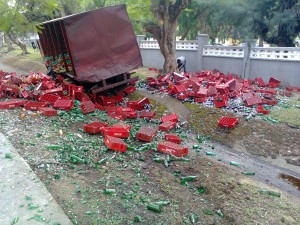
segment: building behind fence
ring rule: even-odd
[[[187,70],[191,72],[217,69],[224,73],[234,73],[245,79],[254,79],[257,77],[262,77],[267,83],[270,77],[274,77],[281,80],[283,85],[297,86],[300,87],[300,47],[270,47],[266,48],[262,47],[255,47],[255,42],[253,41],[244,46],[216,46],[208,45],[209,35],[199,35],[197,40],[193,41],[176,41],[176,57],[183,56],[187,59]],[[153,40],[145,40],[145,36],[140,35],[136,37],[140,47],[144,66],[162,69],[164,61],[164,59],[160,51],[157,41]]]

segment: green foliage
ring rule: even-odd
[[[4,0],[0,0],[0,3],[2,14],[0,18],[0,30],[9,33],[9,32],[18,33],[24,33],[29,31],[36,30],[36,25],[45,19],[49,19],[54,17],[59,9],[58,2],[55,0],[36,0],[18,1],[12,2]]]

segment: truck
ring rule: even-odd
[[[106,7],[63,17],[44,22],[39,25],[39,42],[40,51],[46,66],[54,75],[59,74],[63,74],[84,85],[90,86],[92,93],[97,93],[119,86],[136,81],[137,77],[131,78],[131,71],[143,65],[139,48],[134,31],[126,10],[126,5],[118,5],[116,6]]]

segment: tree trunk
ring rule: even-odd
[[[18,38],[19,37],[17,37],[11,33],[8,33],[7,35],[12,42],[20,47],[22,51],[22,54],[30,54],[30,52],[28,52],[26,44],[22,43]]]
[[[259,43],[258,47],[263,47],[263,43],[264,39],[263,40],[262,36],[259,36]]]
[[[15,48],[13,46],[11,41],[6,34],[4,34],[4,38],[5,42],[7,45],[7,52],[9,52],[15,50]]]
[[[163,24],[161,32],[161,38],[159,41],[159,45],[162,53],[165,59],[164,66],[163,68],[165,73],[171,73],[177,71],[176,54],[176,24],[177,26],[176,20],[174,21],[170,21],[166,15],[163,21]]]

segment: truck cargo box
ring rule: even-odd
[[[59,73],[64,73],[76,80],[83,83],[94,83],[103,82],[99,87],[106,87],[110,88],[118,85],[108,86],[116,83],[123,84],[130,82],[130,76],[127,72],[135,69],[142,65],[142,60],[140,52],[132,26],[127,13],[125,4],[116,6],[107,7],[64,17],[48,21],[41,24],[42,28],[39,37],[40,51],[45,60],[45,64],[51,67],[54,72]]]

